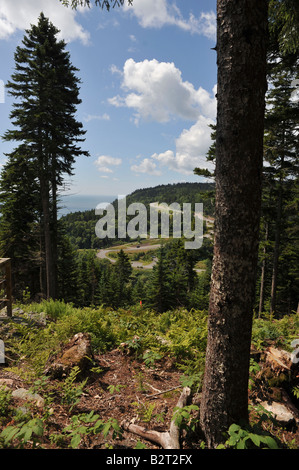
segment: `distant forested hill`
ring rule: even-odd
[[[129,204],[133,202],[140,202],[146,205],[146,206],[153,202],[165,203],[170,204],[176,202],[182,206],[183,203],[193,203],[204,202],[204,211],[205,215],[213,215],[214,205],[213,206],[214,191],[215,183],[178,183],[176,184],[170,184],[147,188],[143,189],[139,189],[127,196],[127,203]]]
[[[126,197],[127,207],[134,202],[142,203],[148,208],[150,203],[156,202],[161,203],[171,204],[175,202],[180,204],[182,208],[183,203],[191,203],[193,209],[195,203],[203,202],[204,215],[208,215],[213,216],[214,210],[214,183],[179,183],[173,184],[161,185],[154,187],[138,189]],[[74,246],[79,249],[100,248],[110,245],[112,241],[107,239],[102,240],[98,238],[95,233],[95,223],[99,220],[99,216],[95,214],[95,210],[82,211],[70,213],[61,217],[60,222],[71,241]],[[117,216],[117,199],[113,203],[116,210],[116,218]]]

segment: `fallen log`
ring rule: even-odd
[[[175,418],[177,411],[174,414],[170,424],[170,431],[160,432],[153,430],[149,430],[139,425],[137,425],[131,422],[125,421],[121,422],[121,427],[126,431],[131,432],[145,439],[155,443],[159,445],[165,449],[180,449],[180,432],[179,428],[175,423]],[[184,387],[176,406],[178,408],[182,408],[186,405],[191,392],[190,388]]]
[[[291,371],[292,367],[294,366],[291,359],[291,355],[289,352],[271,347],[270,347],[267,352],[266,357],[266,362],[270,365],[273,370],[279,373],[286,371]]]

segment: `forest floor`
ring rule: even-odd
[[[68,439],[58,439],[59,443],[51,443],[51,435],[58,437],[63,429],[70,424],[70,416],[93,412],[98,415],[105,422],[114,418],[120,425],[124,420],[139,423],[144,429],[153,429],[159,431],[168,431],[174,409],[183,388],[180,379],[182,372],[175,368],[170,359],[165,359],[153,368],[148,368],[140,361],[126,354],[118,348],[109,352],[94,357],[94,361],[101,370],[100,374],[90,374],[79,402],[71,409],[67,406],[62,404],[55,391],[60,389],[61,385],[60,380],[52,380],[47,393],[53,393],[55,398],[51,403],[51,415],[48,419],[47,430],[40,447],[48,449],[67,448],[69,444]],[[107,438],[100,433],[94,436],[81,436],[80,449],[104,449],[108,448],[121,449],[133,449],[141,443],[145,449],[160,449],[158,445],[129,432],[123,431],[122,436],[113,438],[111,432]],[[29,389],[28,383],[13,371],[0,367],[0,385],[6,385],[11,391],[22,388]],[[42,416],[44,409],[37,407],[33,402],[29,405],[32,413]],[[199,443],[183,441],[182,448],[199,448]],[[19,398],[14,400],[14,408],[22,409],[25,400]],[[26,365],[24,364],[24,377],[26,374]],[[30,449],[31,443],[27,443]]]
[[[11,426],[16,427],[38,417],[43,423],[44,428],[42,436],[38,436],[36,444],[32,438],[22,444],[25,448],[66,449],[72,447],[71,438],[77,435],[76,448],[83,449],[160,449],[158,445],[140,436],[121,428],[124,421],[134,423],[145,429],[164,432],[169,430],[174,411],[183,388],[183,372],[176,358],[167,353],[155,358],[154,362],[148,364],[145,359],[145,355],[140,355],[125,342],[102,353],[94,352],[92,359],[92,368],[83,376],[72,382],[66,377],[61,379],[50,377],[44,373],[36,375],[29,358],[30,341],[36,340],[43,331],[48,331],[39,323],[33,337],[32,323],[28,330],[22,323],[23,315],[18,315],[11,326],[9,321],[0,320],[0,337],[4,339],[7,334],[7,344],[20,345],[20,352],[16,348],[8,351],[8,362],[0,365],[0,433]],[[268,386],[270,380],[286,380],[281,371],[268,379],[269,367],[262,352],[258,357],[259,370],[251,381],[249,395],[252,422],[261,421],[261,415],[256,414],[255,407],[260,400],[271,403],[284,390],[278,382],[274,387]],[[294,420],[288,424],[282,425],[268,416],[262,421],[262,432],[273,436],[282,448],[299,449],[299,420]],[[187,423],[187,432],[181,429],[181,449],[200,450],[205,447],[202,435],[196,430],[191,430],[190,423],[198,421],[198,411],[200,404],[200,390],[193,388],[190,402],[196,407],[190,411]],[[89,432],[97,419],[108,424],[108,432]],[[15,397],[14,393],[23,389],[32,392],[33,397]],[[12,394],[9,404],[5,404],[3,392],[4,388]],[[87,308],[81,321],[84,326],[92,311]],[[18,440],[12,439],[8,447],[15,448],[21,444]],[[132,312],[128,318],[131,322],[139,318]],[[185,330],[180,333],[182,341],[186,341]],[[267,341],[267,348],[275,345],[275,341]],[[125,313],[113,320],[118,324]],[[77,325],[79,313],[73,313]],[[64,317],[62,325],[67,325],[68,317]],[[92,318],[96,324],[102,316]],[[298,387],[299,373],[294,383]],[[57,320],[56,327],[58,333],[60,324]],[[27,348],[26,341],[28,341],[28,355],[24,354]],[[296,405],[299,414],[298,398]],[[152,319],[147,314],[148,322]],[[42,405],[37,399],[42,398]],[[297,321],[295,316],[293,322]]]

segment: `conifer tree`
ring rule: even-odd
[[[271,74],[272,78],[272,86],[268,94],[268,101],[269,107],[266,113],[265,124],[264,150],[266,163],[264,170],[266,174],[266,186],[264,192],[271,192],[272,215],[274,220],[273,235],[273,243],[271,295],[271,302],[270,309],[273,314],[276,310],[276,306],[279,266],[280,256],[282,252],[283,241],[286,237],[287,217],[289,211],[287,210],[288,204],[292,198],[292,189],[299,170],[298,157],[299,146],[297,133],[298,129],[298,104],[291,99],[294,89],[293,83],[298,74],[298,61],[293,61],[292,65],[281,58],[272,68]]]
[[[151,278],[148,284],[148,287],[146,303],[149,307],[155,309],[158,313],[162,313],[172,307],[172,296],[169,278],[169,272],[165,260],[165,255],[163,249],[164,248],[160,248],[158,256],[158,260],[156,265],[154,266]]]
[[[70,55],[65,49],[66,43],[57,39],[58,30],[41,12],[37,25],[32,25],[23,38],[22,45],[17,47],[15,55],[15,71],[7,85],[9,94],[15,98],[12,111],[10,117],[14,126],[14,130],[8,130],[4,136],[4,140],[20,142],[19,146],[12,154],[8,155],[10,164],[12,164],[15,153],[26,145],[26,154],[24,158],[31,162],[31,166],[34,170],[33,174],[27,172],[22,176],[32,183],[38,182],[39,204],[35,209],[40,211],[39,223],[41,228],[45,261],[46,296],[55,298],[57,293],[57,213],[58,191],[63,183],[64,176],[72,174],[75,158],[80,155],[88,155],[88,152],[82,151],[78,144],[83,141],[84,132],[81,123],[76,120],[75,115],[77,106],[81,101],[79,97],[79,86],[80,80],[75,75],[78,70],[71,64]],[[9,204],[7,197],[3,204]]]
[[[27,150],[26,146],[20,146],[17,150],[11,153],[9,158],[2,169],[0,183],[0,257],[12,258],[12,278],[15,296],[22,295],[22,291],[26,288],[31,292],[37,292],[41,291],[39,283],[40,274],[41,258],[39,230],[37,224],[40,214],[39,210],[38,189],[34,179],[34,168],[28,156]]]
[[[78,301],[77,295],[78,283],[78,277],[79,273],[76,256],[76,251],[70,241],[69,237],[63,233],[59,233],[58,246],[58,282],[57,295],[59,299],[62,299],[66,302],[70,302],[77,303]]]
[[[114,275],[114,292],[116,304],[120,307],[125,305],[130,299],[131,293],[129,287],[129,283],[132,272],[132,267],[128,255],[121,249],[117,254],[117,259],[113,267]]]

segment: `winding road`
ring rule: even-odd
[[[133,246],[126,248],[122,248],[124,252],[129,253],[133,251],[137,251],[142,252],[150,250],[155,250],[159,248],[162,244],[143,244],[145,245],[140,244],[140,245]],[[117,261],[114,259],[109,257],[108,254],[112,252],[116,252],[120,251],[121,247],[118,247],[110,249],[102,249],[97,253],[97,257],[101,259],[108,259],[111,263],[115,263]],[[154,258],[151,263],[145,264],[139,261],[131,261],[131,266],[134,268],[153,269],[153,268],[157,262],[157,258]],[[195,213],[195,217],[201,218],[206,221],[209,226],[209,229],[211,229],[215,220],[211,217],[206,217],[200,212]],[[207,233],[202,236],[212,238],[212,233]],[[206,269],[195,269],[196,272],[204,272]],[[156,206],[156,202],[151,205]],[[177,210],[173,212],[178,212]]]
[[[142,252],[150,250],[154,250],[158,249],[161,245],[162,244],[156,244],[154,245],[148,245],[132,246],[126,249],[127,248],[122,248],[124,252],[127,252],[138,251]],[[97,253],[97,257],[101,259],[108,259],[111,263],[115,263],[117,261],[114,259],[109,257],[108,254],[112,252],[117,252],[121,250],[118,246],[117,248],[111,249],[102,249]],[[147,264],[143,264],[142,262],[136,261],[131,261],[131,265],[133,268],[152,269],[153,269],[158,260],[157,258],[154,258],[152,262]],[[195,271],[199,273],[205,271],[205,269],[195,269]]]
[[[123,248],[123,251],[126,252],[137,251],[141,252],[150,250],[154,250],[158,249],[161,245],[160,244],[157,244],[153,245],[148,245],[132,246],[128,248]],[[98,252],[97,255],[100,259],[107,259],[111,262],[115,264],[116,260],[109,257],[108,253],[121,251],[120,250],[119,246],[118,248],[112,249],[103,249]],[[137,268],[152,269],[156,263],[158,258],[154,258],[152,263],[146,264],[141,263],[143,262],[135,261],[131,261],[131,265],[133,268]]]

